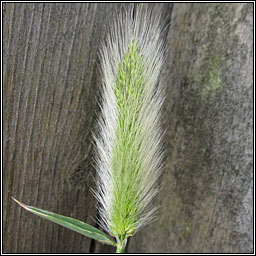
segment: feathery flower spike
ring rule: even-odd
[[[158,191],[157,181],[161,172],[163,153],[161,140],[162,136],[161,125],[161,111],[164,98],[164,85],[158,81],[164,61],[165,46],[161,37],[162,28],[159,15],[153,15],[152,11],[142,5],[137,6],[133,5],[129,10],[119,16],[111,28],[106,40],[102,47],[100,55],[103,88],[101,106],[101,115],[98,122],[99,133],[95,138],[97,153],[95,158],[97,171],[97,189],[94,193],[99,203],[100,223],[103,228],[117,239],[118,243],[125,247],[126,239],[152,220],[155,210],[150,203]]]

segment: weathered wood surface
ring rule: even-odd
[[[168,91],[166,107],[168,126],[166,164],[165,172],[162,178],[164,185],[158,201],[162,206],[159,212],[159,220],[138,233],[130,242],[129,251],[184,253],[191,253],[252,252],[253,248],[253,187],[253,59],[253,4],[206,4],[174,4],[168,38],[169,52],[167,64],[168,82]]]
[[[95,200],[89,191],[90,186],[94,186],[93,178],[95,171],[92,165],[93,146],[92,139],[98,107],[96,102],[100,83],[97,54],[101,40],[107,28],[121,7],[126,8],[126,4],[48,3],[6,3],[3,7],[3,94],[4,105],[3,133],[3,253],[69,253],[114,252],[113,248],[101,245],[71,231],[26,212],[11,200],[11,195],[30,205],[80,219],[93,225],[96,213]],[[169,47],[166,70],[162,75],[167,76],[166,121],[168,128],[166,138],[166,166],[162,177],[163,187],[157,202],[162,205],[158,213],[158,220],[139,232],[129,240],[127,252],[251,252],[253,247],[252,228],[252,194],[253,156],[252,117],[253,113],[252,40],[253,4],[187,4],[157,4],[153,7],[163,9],[163,19],[169,15],[171,22],[168,32],[167,43]]]

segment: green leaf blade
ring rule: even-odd
[[[83,235],[109,245],[117,246],[117,245],[114,240],[103,232],[94,227],[79,220],[69,217],[47,211],[34,207],[26,205],[20,202],[14,198],[12,196],[12,199],[22,207],[28,211],[36,215],[51,221],[65,227],[77,232]]]

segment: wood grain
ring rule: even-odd
[[[160,219],[140,232],[130,241],[129,252],[196,253],[253,253],[253,95],[253,4],[224,4],[174,4],[168,38],[169,51],[166,75],[168,76],[168,92],[166,102],[166,120],[168,128],[166,139],[166,167],[162,178],[163,186],[158,202],[161,206],[158,215]]]

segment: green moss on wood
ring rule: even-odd
[[[195,88],[194,89],[196,93],[195,94],[199,99],[203,100],[208,99],[212,99],[215,97],[221,86],[221,68],[220,61],[218,56],[206,56],[206,57],[201,65],[199,69],[199,72],[195,73],[194,73],[192,78],[195,84]]]
[[[182,236],[184,239],[188,239],[190,237],[191,233],[191,227],[189,226],[191,226],[189,221],[187,221],[184,226],[182,232]]]

